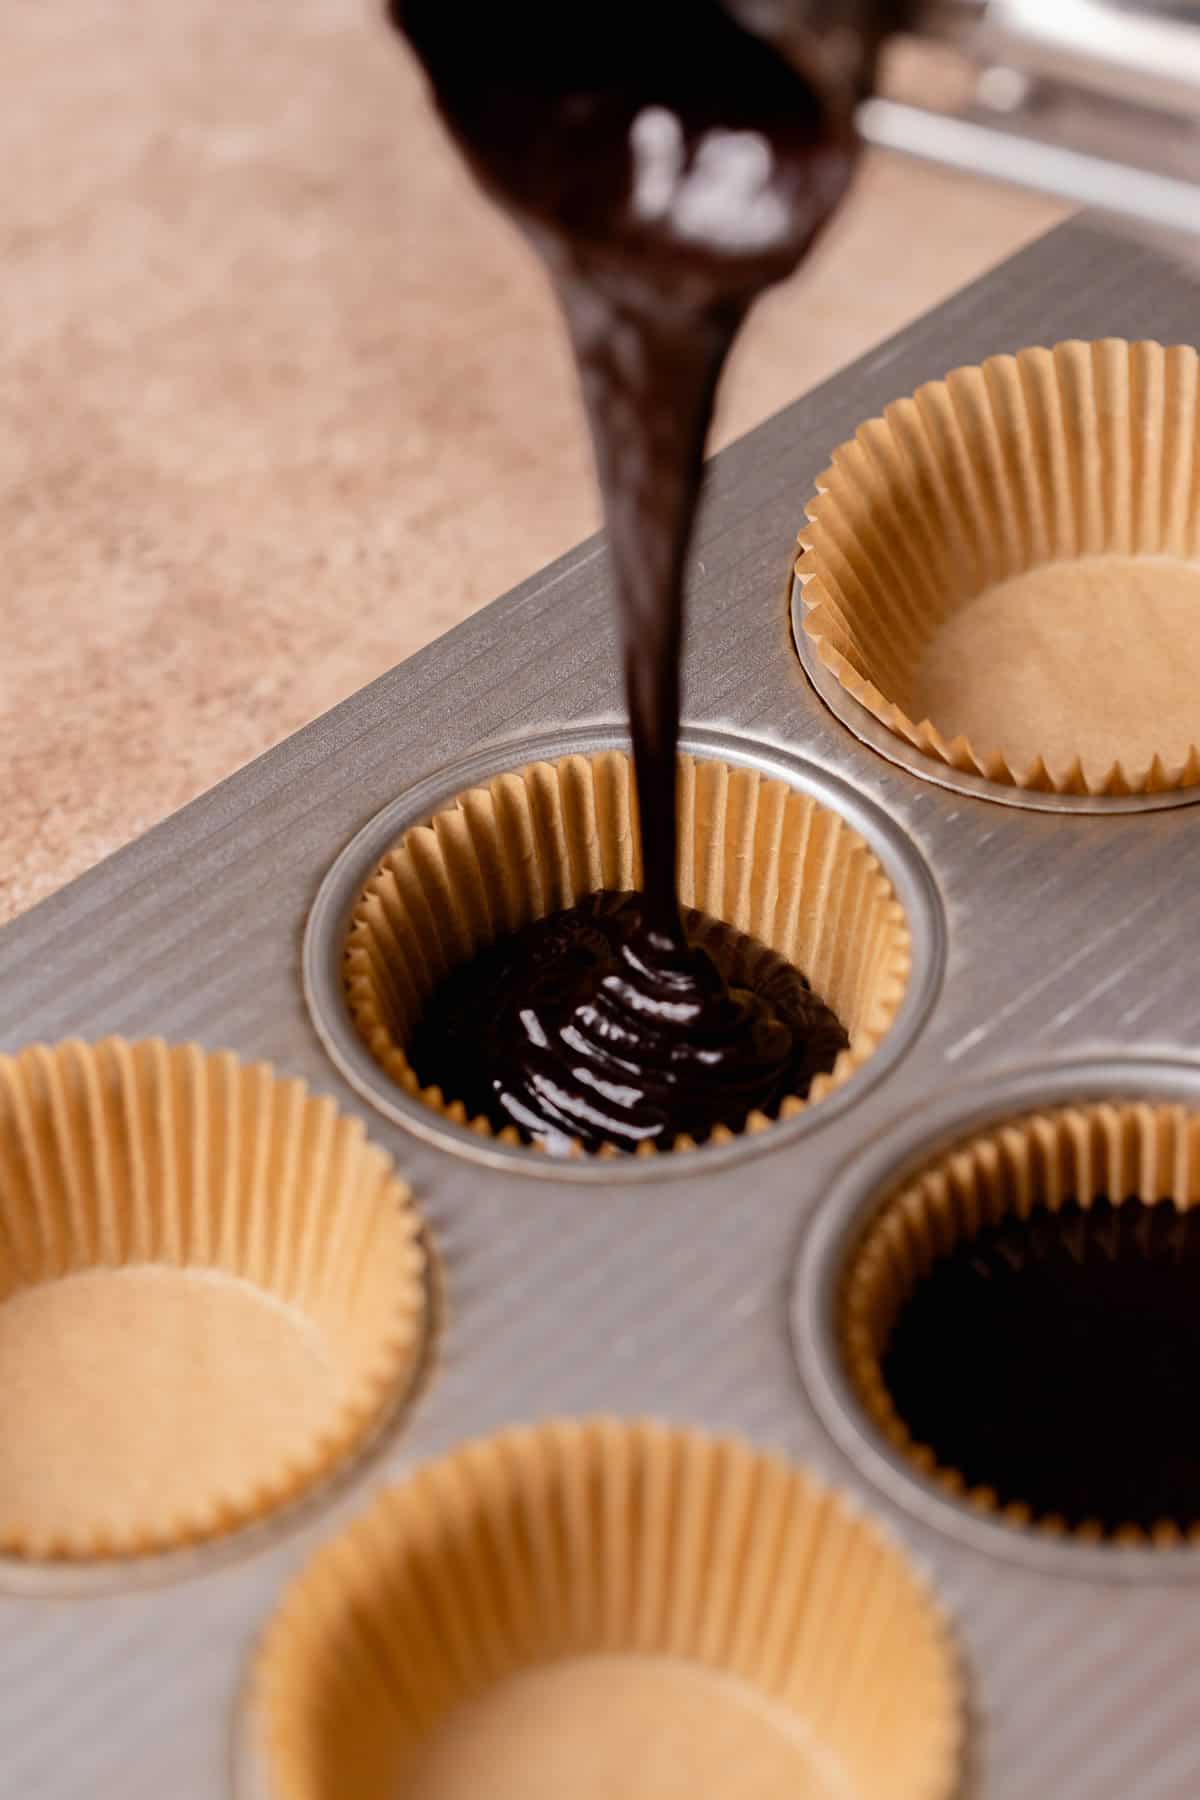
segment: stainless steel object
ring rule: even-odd
[[[955,42],[979,62],[1005,66],[1061,86],[1105,94],[1120,101],[1192,117],[1200,113],[1200,7],[1164,7],[1147,0],[1131,5],[1127,0],[958,0],[941,0],[925,14],[924,27]]]
[[[829,1389],[829,1346],[819,1298],[828,1249],[876,1168],[969,1117],[1042,1094],[1122,1090],[1200,1099],[1200,995],[1190,978],[1200,837],[1197,809],[1089,815],[1033,811],[951,791],[879,755],[832,715],[801,669],[789,631],[788,580],[795,529],[832,448],[888,402],[955,364],[1032,342],[1112,333],[1188,339],[1200,314],[1200,283],[1169,260],[1076,223],[1049,237],[761,428],[717,459],[689,570],[693,595],[684,709],[696,743],[725,746],[821,782],[881,828],[880,846],[926,890],[928,1009],[897,1057],[833,1104],[737,1153],[722,1151],[582,1178],[530,1170],[519,1155],[483,1166],[443,1134],[423,1137],[378,1109],[331,1061],[305,1007],[302,938],[323,882],[350,841],[389,806],[428,805],[465,761],[517,762],[541,739],[613,734],[623,710],[602,543],[587,543],[0,934],[0,1043],[154,1032],[272,1059],[359,1113],[412,1179],[444,1269],[448,1311],[435,1370],[407,1425],[300,1514],[227,1545],[223,1558],[139,1571],[143,1584],[67,1595],[0,1567],[0,1800],[227,1800],[233,1784],[239,1701],[255,1636],[289,1573],[379,1485],[469,1434],[554,1412],[649,1412],[743,1434],[812,1462],[882,1514],[929,1570],[957,1622],[973,1693],[969,1793],[983,1800],[1189,1800],[1200,1791],[1198,1554],[1172,1551],[1151,1559],[1038,1547],[928,1506],[906,1473],[880,1466],[851,1409]]]
[[[1141,0],[935,0],[913,17],[921,34],[956,46],[971,73],[970,98],[959,110],[942,110],[905,99],[878,97],[865,101],[858,112],[861,134],[873,144],[1060,196],[1081,205],[1106,209],[1142,229],[1200,235],[1200,7]]]

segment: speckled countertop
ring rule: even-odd
[[[380,25],[372,0],[184,0],[117,13],[109,0],[44,0],[7,8],[0,22],[0,619],[0,920],[24,909],[584,536],[597,521],[586,450],[560,331],[538,273],[508,227],[488,212],[442,142],[414,70]],[[726,442],[1057,218],[1052,204],[876,159],[812,268],[760,308],[725,385],[718,438]]]

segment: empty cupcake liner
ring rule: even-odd
[[[496,939],[601,889],[636,889],[642,877],[632,763],[625,752],[606,751],[592,756],[572,755],[505,773],[464,793],[426,824],[410,829],[382,860],[355,905],[344,955],[345,997],[359,1037],[383,1072],[433,1111],[484,1136],[494,1135],[486,1117],[468,1119],[462,1104],[436,1087],[421,1087],[405,1053],[426,1002],[444,974]],[[906,990],[911,963],[910,931],[900,902],[873,851],[835,811],[785,782],[750,769],[682,756],[678,782],[680,901],[749,934],[796,965],[839,1017],[851,1040],[830,1073],[816,1078],[806,1099],[785,1099],[778,1115],[787,1119],[842,1084],[869,1058],[891,1026]],[[755,1111],[744,1129],[761,1132],[772,1121]],[[733,1132],[718,1126],[708,1142],[730,1142]],[[516,1127],[507,1127],[498,1139],[517,1144]],[[680,1138],[672,1148],[694,1148],[691,1138]]]
[[[882,1368],[890,1337],[906,1304],[938,1260],[985,1228],[1007,1219],[1028,1220],[1037,1212],[1056,1214],[1071,1200],[1084,1207],[1102,1197],[1129,1209],[1169,1204],[1183,1214],[1200,1202],[1200,1115],[1182,1104],[1100,1102],[1041,1112],[1004,1122],[957,1145],[930,1162],[880,1204],[848,1259],[839,1304],[839,1342],[845,1367],[862,1406],[878,1430],[923,1475],[972,1508],[1058,1536],[1069,1530],[1057,1516],[1038,1516],[1021,1497],[1002,1502],[992,1485],[969,1486],[960,1471],[943,1465],[930,1445],[916,1441],[889,1391]],[[1177,1521],[1165,1518],[1148,1534],[1129,1524],[1108,1534],[1115,1543],[1175,1545],[1182,1535]],[[1068,1533],[1093,1542],[1106,1534],[1097,1520],[1087,1520]]]
[[[836,451],[808,511],[796,572],[803,589],[804,627],[820,659],[850,695],[899,737],[954,769],[1020,788],[1065,794],[1128,795],[1187,787],[1200,781],[1193,694],[1200,676],[1200,436],[1196,350],[1114,340],[1029,349],[957,371],[891,406]]]
[[[364,1440],[403,1391],[418,1362],[424,1315],[423,1251],[409,1193],[359,1122],[264,1065],[243,1066],[230,1054],[111,1038],[93,1046],[74,1041],[0,1058],[0,1386],[5,1416],[0,1441],[0,1552],[30,1560],[115,1558],[161,1552],[241,1527],[300,1495]]]
[[[546,1800],[725,1795],[871,1796],[871,1800],[938,1800],[955,1790],[964,1722],[959,1670],[940,1611],[904,1556],[876,1525],[787,1463],[743,1445],[649,1424],[595,1419],[512,1431],[470,1445],[379,1496],[367,1514],[321,1550],[286,1593],[259,1650],[250,1697],[251,1724],[269,1800],[460,1800]]]

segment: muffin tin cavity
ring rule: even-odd
[[[274,1800],[388,1800],[402,1792],[416,1800],[550,1800],[567,1792],[584,1800],[620,1793],[634,1800],[792,1792],[821,1800],[868,1794],[875,1800],[945,1800],[956,1789],[963,1703],[957,1664],[939,1610],[897,1546],[841,1499],[786,1463],[738,1444],[653,1425],[599,1419],[518,1430],[472,1444],[378,1497],[367,1514],[319,1552],[287,1592],[263,1639],[248,1714],[263,1794]]]
[[[73,1041],[0,1059],[0,1389],[5,1399],[0,1439],[0,1552],[24,1564],[110,1562],[173,1550],[234,1532],[300,1497],[360,1447],[402,1398],[420,1359],[425,1313],[424,1257],[409,1194],[360,1124],[268,1068],[190,1047],[109,1039],[92,1046]]]
[[[589,745],[508,768],[448,795],[388,841],[377,823],[363,843],[378,843],[363,879],[363,855],[355,844],[331,874],[310,922],[306,959],[310,1002],[324,1038],[347,1073],[396,1116],[419,1127],[453,1131],[453,1142],[560,1168],[564,1162],[518,1146],[513,1129],[495,1137],[486,1118],[470,1118],[455,1094],[420,1085],[405,1050],[441,977],[501,936],[601,889],[635,889],[641,877],[631,762],[623,748]],[[851,1041],[805,1096],[784,1098],[777,1117],[786,1122],[834,1096],[859,1070],[898,1049],[925,1009],[940,968],[940,922],[925,873],[895,829],[837,781],[781,760],[705,755],[702,738],[679,759],[680,902],[755,938],[801,970],[844,1025]],[[719,1127],[707,1143],[729,1147],[766,1130],[774,1121],[759,1111],[750,1115],[743,1135]],[[329,933],[338,929],[335,996],[330,994]],[[892,876],[900,843],[903,869]],[[337,902],[346,892],[348,918]]]
[[[834,454],[800,535],[801,647],[822,691],[851,724],[864,711],[891,736],[905,765],[940,780],[1092,800],[1193,792],[1200,776],[1191,697],[1200,668],[1200,512],[1193,473],[1198,437],[1196,350],[1111,339],[991,358],[894,403]]]
[[[897,1463],[957,1506],[1040,1537],[1147,1551],[1200,1542],[1200,1444],[1190,1397],[1200,1345],[1195,1299],[1200,1261],[1200,1103],[1120,1095],[1012,1113],[912,1159],[897,1180],[871,1181],[860,1204],[814,1234],[796,1303],[818,1399],[827,1411],[833,1394],[820,1358],[832,1352],[842,1393]]]

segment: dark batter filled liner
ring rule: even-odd
[[[374,1058],[397,1083],[437,1113],[513,1144],[522,1141],[515,1123],[498,1130],[466,1066],[461,1088],[449,1079],[422,1082],[423,1064],[409,1060],[433,997],[452,975],[498,941],[600,892],[626,893],[641,886],[641,866],[632,765],[623,752],[530,765],[462,795],[428,824],[409,831],[383,860],[356,905],[345,957],[346,998],[357,1029]],[[712,1129],[708,1142],[728,1142],[738,1128],[753,1132],[794,1114],[846,1079],[870,1055],[890,1026],[907,985],[911,940],[901,904],[874,854],[838,814],[790,785],[750,770],[683,757],[679,766],[680,896],[684,910],[705,914],[699,934],[749,987],[789,990],[812,1026],[824,1072],[799,1065],[797,1091],[778,1094]],[[673,1140],[643,1142],[640,1152],[693,1146],[698,1134],[684,1130]],[[829,1010],[846,1030],[847,1044],[831,1024]],[[808,995],[793,970],[802,971],[813,991]]]
[[[686,1135],[703,1142],[719,1124],[738,1131],[753,1110],[774,1118],[786,1097],[805,1098],[816,1076],[829,1073],[848,1041],[846,1032],[800,971],[756,940],[691,909],[683,917],[687,947],[648,955],[643,896],[602,891],[519,929],[453,970],[432,995],[408,1053],[422,1085],[439,1085],[500,1131],[512,1121],[525,1141],[564,1151],[577,1141],[593,1152],[610,1145],[628,1151]]]
[[[856,1387],[873,1420],[916,1465],[977,1507],[1046,1529],[1124,1542],[1200,1540],[1200,1434],[1192,1398],[1200,1353],[1200,1222],[1194,1209],[1200,1176],[1200,1120],[1183,1107],[1107,1104],[1065,1109],[1006,1124],[947,1153],[890,1198],[872,1221],[848,1270],[842,1304],[843,1349]]]

